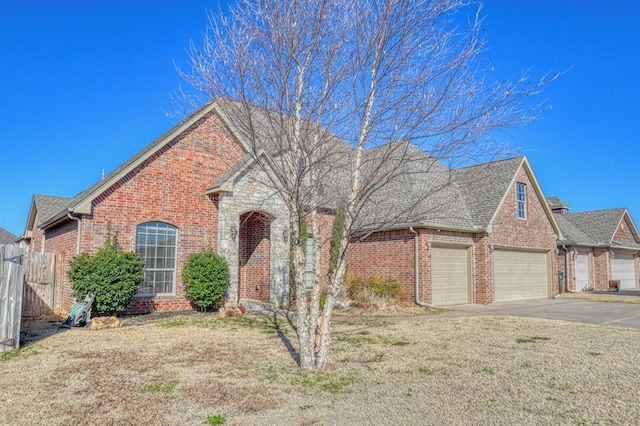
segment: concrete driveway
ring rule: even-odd
[[[540,318],[559,320],[600,325],[606,325],[622,327],[640,328],[640,304],[604,302],[598,302],[560,297],[556,299],[546,299],[512,302],[497,303],[490,305],[464,305],[447,307],[450,311],[433,316],[436,318],[476,316],[514,316]]]

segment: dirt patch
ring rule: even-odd
[[[335,323],[330,364],[326,372],[301,373],[287,347],[295,344],[295,333],[285,320],[259,316],[221,320],[210,314],[189,314],[140,317],[121,328],[91,332],[80,329],[51,332],[51,323],[28,322],[22,325],[25,334],[39,334],[16,355],[0,362],[0,424],[133,424],[202,425],[209,416],[223,416],[231,424],[634,424],[640,413],[635,395],[640,391],[640,378],[630,366],[640,362],[640,331],[536,319],[505,317],[484,317],[441,319],[422,317],[400,321],[392,319],[342,320]]]

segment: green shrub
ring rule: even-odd
[[[379,276],[368,277],[370,278],[350,277],[346,280],[346,288],[348,296],[357,304],[367,306],[378,303],[389,304],[396,304],[404,299],[405,293],[403,286],[397,281],[390,277],[386,278]]]
[[[219,307],[222,301],[227,288],[229,271],[226,261],[221,257],[212,251],[204,251],[206,252],[191,254],[188,258],[183,268],[182,274],[182,278],[186,288],[187,297],[203,310]]]
[[[72,259],[68,276],[72,283],[73,294],[76,299],[81,300],[91,293],[95,294],[94,306],[100,315],[113,315],[127,310],[131,302],[144,280],[144,262],[138,254],[124,251],[118,246],[117,237],[108,237],[103,248],[94,254],[82,253]]]

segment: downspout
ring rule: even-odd
[[[70,212],[67,212],[67,214],[68,218],[77,222],[77,234],[76,251],[76,255],[81,253],[80,252],[81,232],[81,223],[82,223],[80,218],[73,216],[72,216]]]
[[[568,293],[570,292],[568,283],[569,277],[568,254],[569,255],[568,249],[565,244],[562,244],[562,248],[564,249],[565,255],[564,253],[565,267],[565,285]]]
[[[415,303],[420,306],[427,307],[431,307],[431,305],[421,301],[419,294],[419,248],[418,233],[410,225],[409,230],[414,236],[414,283],[415,299]]]

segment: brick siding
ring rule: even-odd
[[[74,300],[71,285],[68,276],[70,262],[76,254],[77,246],[77,235],[78,221],[69,220],[53,228],[49,229],[45,232],[45,238],[44,251],[54,253],[60,255],[59,259],[63,264],[59,266],[61,274],[55,276],[58,281],[55,285],[62,285],[62,291],[61,308],[62,312],[66,313],[70,312]]]
[[[609,248],[594,248],[593,252],[593,256],[594,278],[595,278],[594,287],[594,291],[604,291],[608,289],[610,277],[611,277],[610,259]]]
[[[631,242],[637,243],[632,233],[629,224],[625,214],[624,220],[620,224],[614,235],[613,240]]]
[[[504,203],[499,209],[494,219],[492,233],[470,233],[430,229],[418,229],[419,237],[418,251],[419,267],[419,295],[422,302],[432,304],[431,285],[431,259],[428,248],[440,245],[464,248],[471,247],[470,275],[471,279],[471,302],[479,304],[494,303],[494,274],[491,247],[497,247],[540,251],[551,253],[552,293],[558,294],[557,273],[559,264],[555,254],[557,236],[543,206],[544,200],[539,199],[525,170],[521,168],[516,177],[516,182],[521,182],[527,185],[527,218],[523,220],[517,218],[516,189],[515,183],[508,191]],[[405,303],[414,303],[415,278],[414,273],[414,247],[413,234],[408,230],[392,231],[374,233],[353,246],[349,254],[348,263],[348,273],[353,276],[368,277],[379,275],[392,278],[400,282],[405,290]]]
[[[81,252],[95,253],[103,246],[109,232],[116,235],[122,248],[129,251],[135,251],[136,225],[153,221],[165,222],[177,227],[177,242],[176,287],[175,295],[160,295],[153,297],[136,297],[130,309],[135,312],[154,310],[178,310],[191,309],[192,305],[186,298],[181,278],[182,267],[188,255],[211,247],[217,250],[218,197],[205,195],[206,189],[222,173],[242,157],[243,152],[219,118],[211,113],[201,119],[109,188],[93,201],[92,215],[82,215],[81,240]],[[69,226],[76,226],[74,222],[66,222],[47,231],[47,251],[60,251],[59,245],[48,242],[50,233],[54,234]],[[75,254],[75,236],[73,236],[73,253]],[[67,281],[64,287],[70,287]]]
[[[546,200],[537,197],[532,183],[525,169],[521,167],[516,176],[515,182],[508,191],[502,205],[499,209],[493,222],[493,228],[490,238],[491,244],[497,247],[517,248],[527,250],[539,250],[551,253],[551,266],[552,290],[554,295],[558,294],[558,261],[555,251],[557,247],[557,236],[543,206]],[[516,188],[516,182],[524,183],[526,187],[526,219],[519,219],[517,215]]]
[[[269,301],[270,273],[270,249],[271,219],[264,215],[256,212],[240,216],[239,247],[239,297],[244,298],[265,301]]]

